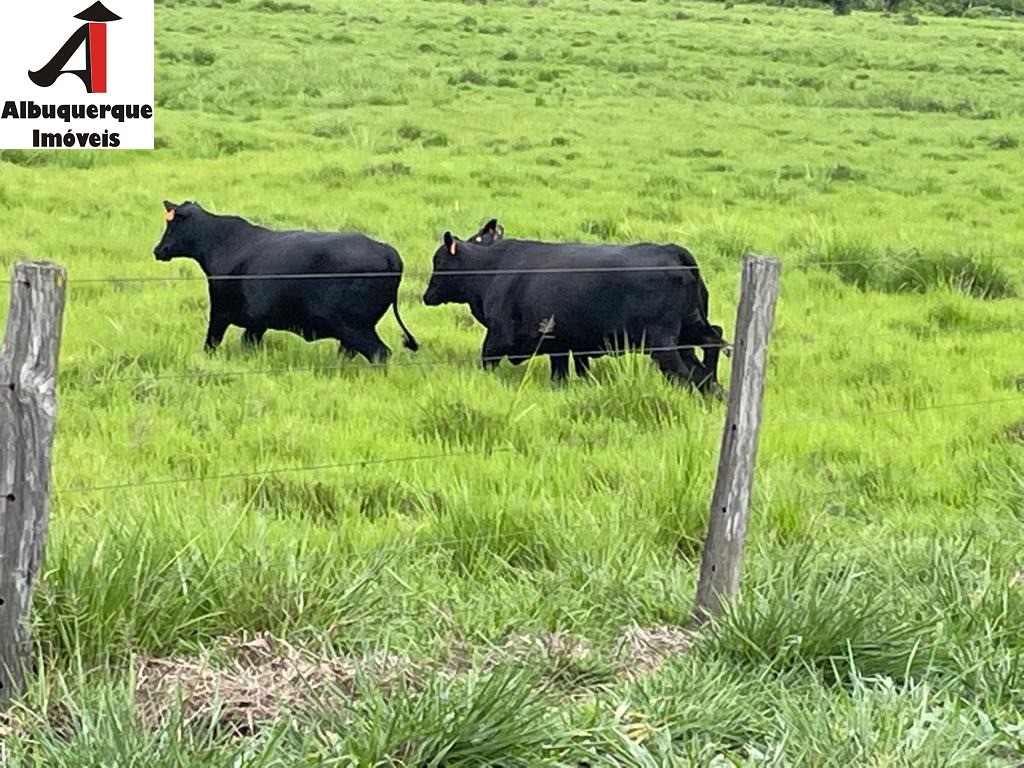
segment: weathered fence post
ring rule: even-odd
[[[24,689],[26,664],[31,661],[31,643],[26,623],[31,605],[32,588],[42,562],[50,512],[50,470],[56,411],[55,389],[66,285],[66,270],[50,263],[19,263],[14,266],[7,323],[0,360],[0,707]]]
[[[723,601],[738,595],[761,419],[768,346],[780,284],[781,264],[778,260],[747,253],[744,260],[734,340],[733,363],[726,419],[719,458],[718,474],[711,504],[693,618],[702,623],[721,610]]]

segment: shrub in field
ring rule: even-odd
[[[351,707],[336,711],[318,730],[324,757],[340,753],[348,755],[359,765],[479,766],[484,765],[522,766],[543,764],[570,739],[566,724],[553,714],[549,695],[537,686],[538,680],[527,671],[514,670],[509,666],[496,669],[490,673],[451,680],[440,677],[434,679],[420,692],[409,691],[407,695],[387,697],[368,685]]]
[[[187,54],[187,59],[197,66],[211,66],[216,60],[216,55],[212,50],[205,48],[196,48]]]
[[[57,153],[51,152],[24,150],[0,150],[0,162],[25,167],[36,167],[55,163],[57,159]]]
[[[274,13],[301,12],[299,13],[314,13],[313,5],[275,0],[260,0],[252,6],[252,10]]]
[[[914,249],[900,251],[890,250],[878,251],[865,243],[831,240],[820,250],[812,250],[811,259],[819,266],[838,275],[842,281],[864,290],[875,290],[887,293],[922,293],[936,289],[948,289],[978,299],[1000,299],[1017,297],[1018,289],[1011,275],[993,260],[983,256],[949,253],[927,253]]]
[[[908,615],[895,597],[882,589],[870,575],[849,563],[831,564],[800,555],[778,565],[775,572],[741,602],[731,605],[704,645],[705,652],[731,659],[736,663],[759,668],[769,666],[778,673],[810,668],[828,680],[844,683],[854,671],[865,676],[882,675],[900,681],[926,672],[938,665],[949,666],[948,651],[936,645],[932,634],[933,618]]]
[[[1002,134],[995,137],[989,142],[992,147],[996,149],[1014,149],[1020,146],[1019,139],[1013,135],[1007,134]]]
[[[487,450],[506,444],[510,438],[515,436],[514,430],[510,430],[507,419],[501,415],[482,410],[462,401],[434,403],[424,407],[415,429],[418,435],[429,440],[436,440],[448,446],[457,447],[471,447]]]
[[[511,504],[497,513],[486,507],[486,498],[472,498],[448,506],[438,516],[430,535],[424,539],[424,546],[436,544],[436,551],[445,557],[450,567],[457,573],[478,575],[491,572],[500,565],[528,570],[552,568],[554,563],[550,525],[538,517],[528,504]]]
[[[282,518],[304,519],[309,522],[328,522],[338,517],[343,511],[342,501],[333,486],[317,481],[308,481],[288,479],[267,478],[248,482],[243,491],[243,496],[252,508],[260,512]]]

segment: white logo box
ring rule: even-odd
[[[81,0],[25,0],[4,5],[5,44],[0,47],[0,149],[153,149],[154,133],[154,0]]]

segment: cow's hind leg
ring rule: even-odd
[[[558,383],[563,383],[567,380],[569,371],[569,352],[562,353],[553,353],[550,355],[551,381]]]
[[[488,330],[483,342],[481,350],[481,365],[486,370],[496,370],[503,355],[498,347],[496,334]]]
[[[361,329],[346,327],[338,333],[341,348],[352,350],[364,356],[369,362],[382,364],[387,362],[391,354],[391,350],[386,346],[374,329]]]
[[[247,347],[257,347],[261,344],[266,331],[266,328],[254,328],[250,327],[245,329],[242,340],[243,345]]]
[[[350,360],[355,358],[359,353],[354,349],[347,347],[344,342],[339,342],[338,354],[343,355],[346,359]]]
[[[650,354],[659,366],[663,374],[672,382],[683,385],[692,385],[696,384],[705,377],[701,371],[702,367],[693,353],[682,355],[678,349],[660,348]]]

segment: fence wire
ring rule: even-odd
[[[917,413],[938,410],[945,410],[961,408],[971,408],[990,405],[1014,403],[1024,404],[1024,394],[1015,396],[948,403],[940,403],[896,409],[861,411],[854,413],[843,413],[831,415],[823,415],[783,421],[767,421],[762,426],[762,430],[769,429],[783,429],[797,427],[804,427],[815,424],[829,423]]]
[[[523,448],[513,445],[497,445],[489,448],[458,451],[444,451],[400,457],[354,459],[338,462],[299,466],[268,468],[219,474],[164,478],[154,478],[135,481],[119,481],[91,486],[71,486],[54,490],[55,495],[80,494],[162,486],[181,485],[267,477],[284,474],[319,472],[407,463],[414,463],[472,457],[488,457],[495,454],[509,454],[526,453],[564,447],[575,442],[576,446],[590,447],[611,443],[611,439],[603,441],[577,438],[573,441],[561,440],[536,444]],[[618,438],[619,440],[646,437],[651,433],[642,433]]]
[[[105,386],[117,383],[145,383],[168,380],[232,378],[242,378],[250,376],[267,376],[309,372],[322,372],[352,370],[349,366],[343,364],[303,366],[218,371],[214,369],[208,369],[168,374],[150,374],[128,376],[92,377],[89,386]],[[732,343],[716,344],[694,344],[647,347],[635,350],[608,348],[570,352],[545,352],[523,358],[522,364],[534,359],[550,358],[583,357],[599,357],[635,351],[645,353],[715,349],[727,352],[732,349]],[[478,370],[481,362],[500,363],[505,356],[486,356],[472,360],[409,360],[389,361],[385,364],[371,364],[371,368],[385,371],[390,368],[423,368],[446,367]]]
[[[520,454],[566,447],[569,441],[562,439],[523,447],[512,445],[497,445],[489,448],[458,451],[446,451],[399,457],[351,459],[346,461],[287,467],[271,467],[260,469],[207,475],[155,478],[127,481],[117,481],[89,486],[70,486],[57,489],[55,495],[83,494],[156,487],[189,485],[301,473],[330,471],[471,457],[489,457],[496,454]],[[897,409],[828,415],[763,424],[762,429],[781,429],[820,424],[961,408],[971,408],[998,404],[1019,403],[1024,405],[1024,395],[951,403],[942,403]],[[648,432],[598,439],[575,438],[575,447],[608,447],[625,442],[655,436],[659,433]]]
[[[439,272],[416,269],[396,271],[358,271],[306,273],[227,275],[113,276],[68,277],[69,286],[97,284],[112,285],[139,283],[166,284],[201,282],[221,282],[295,280],[402,278],[430,278],[435,275],[447,277],[481,277],[505,275],[586,274],[609,273],[680,273],[700,270],[707,273],[721,264],[712,260],[704,265],[625,266],[611,267],[563,267],[443,270]],[[942,262],[941,257],[919,254],[912,256],[893,256],[862,259],[811,260],[782,263],[785,270],[801,270],[842,266],[896,264],[922,264]],[[1024,258],[1013,255],[993,255],[980,258],[985,262],[1011,262],[1024,266]],[[0,281],[9,285],[12,281],[8,278]]]
[[[82,371],[90,387],[104,387],[120,383],[137,384],[170,381],[286,375],[305,373],[327,373],[353,370],[351,363],[287,366],[265,368],[231,369],[202,368],[171,373],[157,373],[107,376],[94,371]],[[733,349],[733,343],[726,342],[721,344],[688,344],[630,349],[610,347],[574,352],[543,352],[527,358],[602,357],[628,353],[647,354],[659,352],[717,349],[728,355]],[[457,360],[429,360],[391,359],[383,364],[369,364],[369,370],[385,371],[392,368],[462,368],[468,370],[479,370],[483,362],[499,363],[505,358],[496,356]],[[826,342],[850,342],[850,333],[821,333],[817,331],[800,331],[802,338],[796,343],[797,347],[807,349],[826,348]],[[907,341],[918,341],[909,330],[871,331],[871,339],[903,339]],[[1010,333],[1024,329],[1008,325],[999,330],[957,330],[943,335],[977,335],[1003,332]],[[784,331],[794,332],[784,328],[778,328],[773,331],[773,337]],[[771,353],[771,357],[777,358],[780,351],[791,352],[785,348]]]
[[[211,555],[194,546],[194,540],[179,552],[201,560],[206,569],[221,563],[232,568],[263,572],[269,569],[282,570],[329,564],[336,565],[367,564],[371,562],[416,553],[438,552],[468,544],[482,546],[519,539],[532,539],[539,534],[535,528],[527,526],[515,530],[484,533],[465,536],[438,538],[420,538],[422,530],[403,531],[407,539],[361,548],[353,548],[341,551],[329,544],[314,553],[301,551],[307,542],[292,542],[298,549],[293,553],[270,556],[242,545],[228,557],[222,543],[217,545],[217,552]],[[616,514],[611,516],[559,525],[556,532],[561,535],[617,526],[627,526],[632,531],[645,527],[657,530],[663,523],[643,514]],[[800,503],[848,499],[852,493],[848,487],[796,493]],[[702,528],[698,537],[679,530],[682,537],[693,543],[696,551],[693,557],[685,559],[699,563],[704,532]],[[752,507],[771,503],[775,494],[769,492],[756,493],[751,501]],[[794,553],[772,553],[773,557],[806,558],[807,552],[801,549]],[[949,479],[930,476],[921,479],[936,483]],[[913,538],[924,538],[926,534],[915,532]],[[121,533],[125,535],[127,528],[122,526]]]

